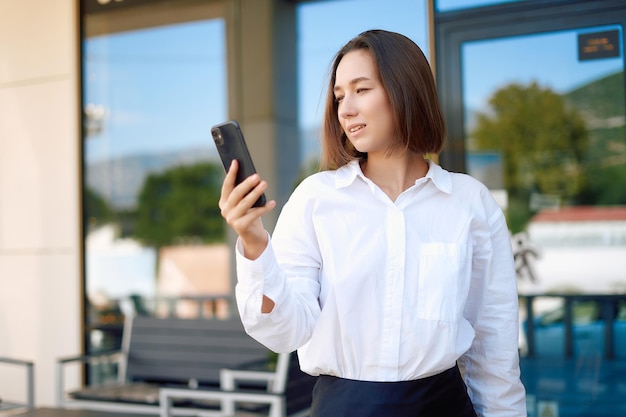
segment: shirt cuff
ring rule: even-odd
[[[283,286],[282,283],[283,279],[272,247],[270,235],[268,233],[268,245],[258,258],[253,260],[246,258],[243,254],[243,247],[239,237],[236,241],[236,257],[237,275],[238,285],[247,289],[247,292],[252,293],[258,291],[272,300],[277,303],[281,294]]]

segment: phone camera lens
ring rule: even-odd
[[[212,135],[216,144],[221,145],[223,144],[223,138],[221,132],[218,130],[212,130]]]

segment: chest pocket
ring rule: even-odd
[[[468,253],[466,244],[442,243],[429,243],[420,245],[420,258],[418,284],[417,313],[418,317],[423,319],[458,322],[461,316],[469,287],[471,272],[471,258]]]

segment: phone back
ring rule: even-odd
[[[237,159],[239,167],[236,178],[236,184],[238,184],[248,177],[257,172],[254,165],[241,130],[237,122],[233,120],[211,127],[211,133],[225,170],[227,172],[231,164],[232,160]],[[262,206],[266,203],[265,195],[262,195],[257,202],[253,206]]]

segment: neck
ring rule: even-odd
[[[372,181],[394,201],[403,192],[414,184],[416,180],[425,176],[428,170],[428,163],[424,160],[423,155],[407,152],[400,155],[368,155],[368,159],[362,163],[361,167],[364,175]]]

